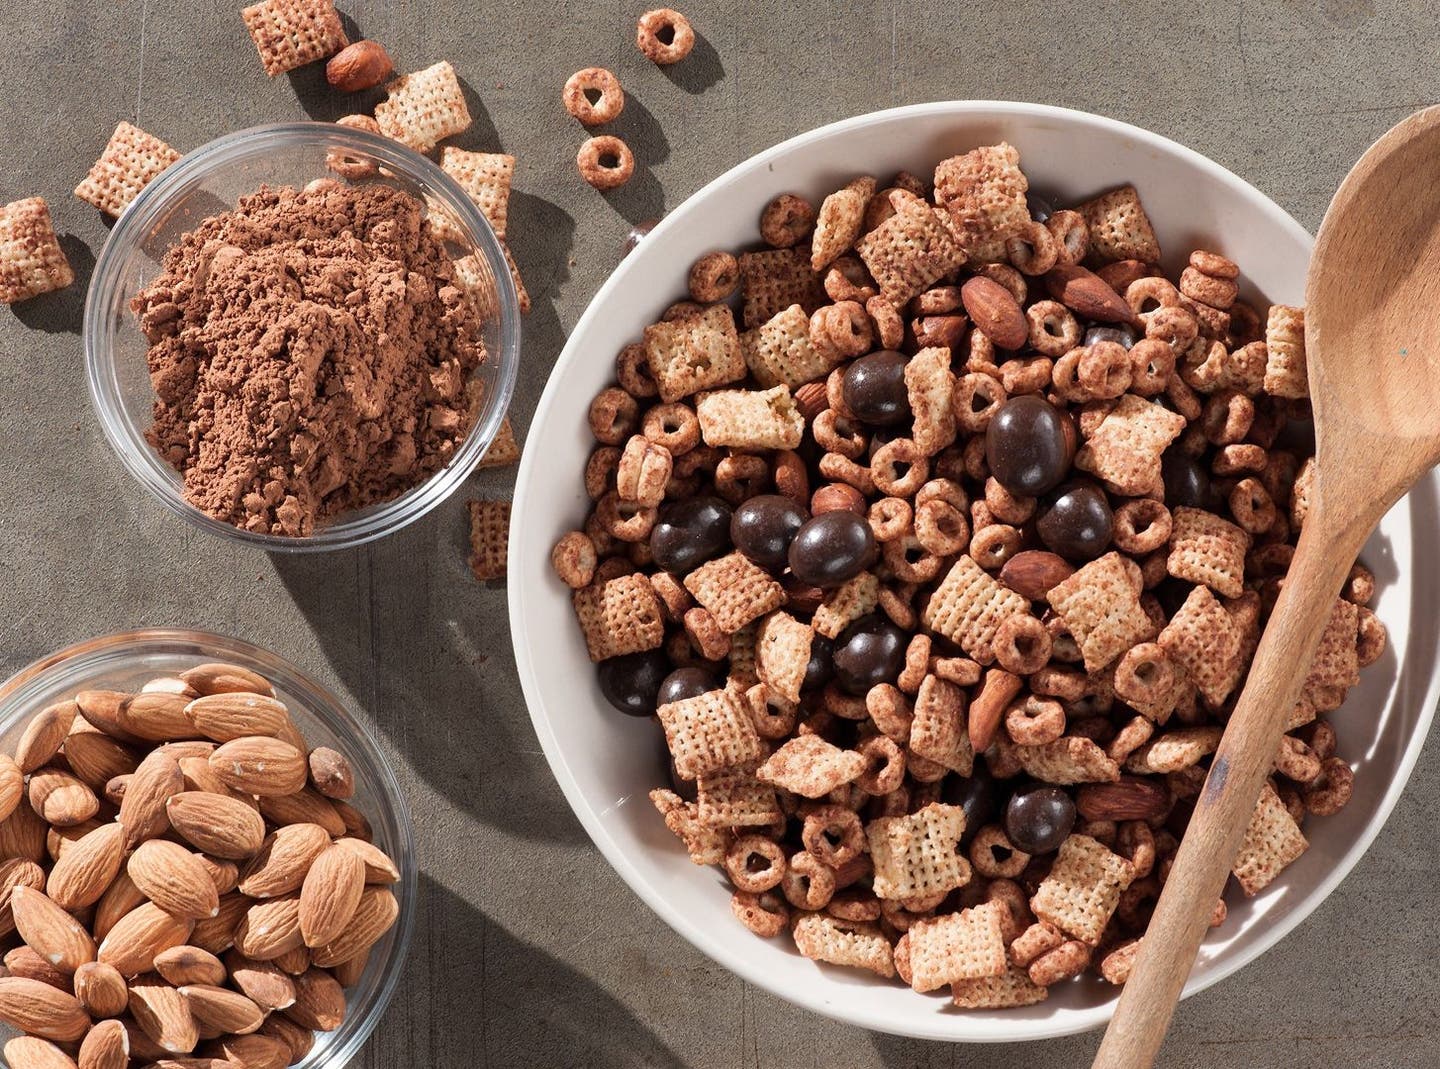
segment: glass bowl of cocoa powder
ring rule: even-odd
[[[381,135],[334,124],[311,122],[258,127],[222,137],[184,157],[147,186],[118,220],[95,266],[83,320],[88,384],[103,430],[127,470],[146,490],[189,523],[222,537],[282,553],[338,549],[373,541],[420,518],[453,493],[480,462],[499,430],[513,390],[519,359],[519,310],[506,252],[479,208],[436,163]]]

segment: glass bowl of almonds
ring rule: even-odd
[[[37,661],[0,685],[0,836],[8,950],[0,983],[0,1020],[11,1035],[3,1050],[11,1067],[58,1064],[56,1052],[92,1065],[146,1064],[166,1058],[209,1058],[216,1064],[338,1066],[348,1062],[371,1034],[396,988],[414,924],[417,879],[410,816],[394,774],[368,730],[332,695],[282,658],[235,639],[189,630],[141,630],[89,640]]]

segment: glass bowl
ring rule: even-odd
[[[83,331],[90,394],[105,434],[129,473],[151,494],[191,524],[225,538],[274,551],[295,552],[344,548],[382,537],[419,518],[453,493],[476,467],[496,435],[513,391],[519,360],[519,310],[504,250],[481,212],[455,182],[432,161],[383,136],[328,123],[306,122],[257,127],[221,137],[184,157],[149,184],[117,221],[96,263],[86,302]],[[395,498],[340,516],[304,538],[252,533],[212,518],[184,500],[181,475],[146,441],[154,398],[147,362],[148,344],[129,308],[131,298],[159,274],[164,253],[186,232],[263,185],[300,187],[319,177],[338,178],[325,164],[333,152],[348,161],[372,162],[379,171],[364,182],[380,182],[407,191],[440,215],[453,257],[474,255],[488,317],[481,334],[489,357],[473,374],[483,385],[481,409],[474,426],[447,466]]]
[[[347,1010],[342,1026],[330,1033],[317,1033],[314,1049],[298,1064],[298,1069],[339,1069],[357,1053],[376,1026],[397,987],[414,928],[418,902],[414,836],[409,810],[394,774],[369,729],[328,692],[284,659],[239,640],[199,631],[150,629],[121,633],[85,641],[38,660],[0,684],[0,747],[11,754],[31,716],[38,710],[86,688],[136,690],[148,679],[177,673],[200,663],[220,661],[244,666],[268,678],[310,746],[330,746],[348,757],[354,771],[356,788],[352,803],[371,820],[374,842],[394,860],[402,876],[394,889],[400,907],[396,923],[372,948],[367,966],[358,983],[346,990]]]

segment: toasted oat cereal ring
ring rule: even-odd
[[[939,498],[934,498],[921,503],[914,513],[914,538],[926,552],[936,557],[954,556],[964,551],[970,537],[970,531],[965,515],[951,503]]]
[[[562,99],[567,112],[587,127],[614,121],[621,113],[625,103],[625,97],[618,78],[606,68],[590,67],[578,71],[571,75],[564,86]]]
[[[1130,391],[1149,397],[1162,393],[1175,368],[1176,354],[1171,345],[1160,339],[1147,337],[1139,340],[1131,348],[1129,354],[1132,367]]]
[[[1052,640],[1044,624],[1037,618],[1026,613],[1017,613],[1006,618],[996,630],[993,642],[996,661],[1004,669],[1017,675],[1028,675],[1040,669],[1050,661]],[[1028,710],[1026,716],[1038,716],[1038,710]],[[1062,733],[1064,717],[1062,711],[1060,719]]]
[[[897,349],[904,339],[904,322],[894,304],[883,296],[876,295],[865,300],[865,309],[874,325],[875,334],[879,345],[887,349]]]
[[[1083,215],[1072,210],[1057,210],[1047,219],[1045,224],[1055,241],[1057,249],[1057,264],[1066,266],[1082,263],[1089,250],[1089,231]]]
[[[892,623],[904,630],[913,631],[918,623],[917,613],[911,601],[914,591],[908,596],[888,586],[882,586],[878,603],[881,610]]]
[[[854,811],[838,805],[826,805],[811,810],[804,819],[802,838],[806,850],[833,870],[859,856],[865,848],[865,835],[862,822]]]
[[[1376,582],[1373,573],[1363,565],[1357,562],[1351,569],[1342,591],[1342,597],[1358,605],[1367,605],[1374,597],[1376,590]]]
[[[780,885],[786,899],[794,908],[813,911],[825,909],[836,889],[834,870],[808,851],[800,851],[790,857],[788,866]]]
[[[1254,401],[1243,393],[1232,389],[1223,389],[1216,392],[1206,401],[1201,421],[1202,429],[1209,443],[1220,446],[1242,442],[1246,437],[1254,421],[1256,412]],[[1218,347],[1223,351],[1223,344],[1217,342]]]
[[[1147,498],[1138,498],[1126,501],[1114,510],[1112,538],[1116,547],[1123,552],[1136,557],[1151,553],[1167,543],[1170,538],[1173,520],[1169,511],[1161,501]]]
[[[888,542],[911,533],[913,517],[912,508],[904,498],[888,497],[872,503],[869,509],[868,519],[876,540],[882,543]]]
[[[1052,986],[1081,974],[1089,964],[1093,949],[1082,941],[1072,940],[1064,943],[1059,947],[1042,955],[1029,966],[1028,975],[1032,983],[1042,987]]]
[[[589,425],[596,440],[607,445],[618,446],[627,441],[633,434],[638,421],[639,407],[635,398],[619,387],[608,387],[597,395],[591,403],[589,411]]]
[[[987,571],[996,571],[1021,549],[1022,541],[1021,533],[1014,527],[1007,524],[993,523],[976,529],[970,543],[970,556]]]
[[[1196,393],[1184,382],[1179,374],[1173,374],[1167,384],[1165,394],[1173,410],[1192,423],[1198,420],[1203,410],[1203,405]]]
[[[671,304],[660,314],[660,322],[672,322],[701,315],[705,310],[704,306],[694,301],[688,300],[682,300]]]
[[[1321,775],[1322,769],[1322,760],[1304,740],[1290,735],[1282,737],[1273,766],[1277,772],[1296,783],[1302,785],[1313,783]]]
[[[1164,278],[1157,276],[1147,276],[1132,282],[1125,290],[1124,297],[1132,312],[1148,324],[1149,317],[1162,308],[1181,306],[1181,295],[1174,285]]]
[[[674,459],[688,454],[699,444],[701,435],[698,417],[692,408],[680,402],[655,405],[645,412],[641,425],[641,434],[654,445],[666,449]]]
[[[780,845],[764,835],[749,834],[737,838],[725,853],[724,866],[733,885],[740,891],[757,896],[779,885],[788,868],[786,856]]]
[[[1301,791],[1307,812],[1317,816],[1331,816],[1340,811],[1349,801],[1353,793],[1354,773],[1347,763],[1337,757],[1331,757],[1322,762],[1322,770],[1318,778]]]
[[[616,472],[616,489],[623,500],[649,507],[657,506],[662,502],[673,467],[673,458],[665,447],[652,442],[641,434],[631,437],[624,448]]]
[[[880,899],[881,907],[882,921],[899,932],[907,932],[916,923],[927,918],[933,914],[923,912],[914,912],[906,909],[902,902],[886,899]],[[906,967],[908,972],[908,945],[904,953],[907,961]]]
[[[1034,303],[1025,311],[1029,332],[1029,345],[1043,356],[1058,358],[1075,348],[1081,339],[1081,331],[1079,323],[1073,312],[1058,301],[1042,300]]]
[[[945,315],[958,311],[963,307],[960,287],[952,285],[931,287],[912,300],[911,307],[913,313],[920,316]]]
[[[697,446],[678,455],[672,450],[672,456],[675,456],[674,475],[683,478],[694,476],[713,476],[723,456],[718,448],[702,445]]]
[[[621,450],[615,446],[602,446],[593,451],[587,463],[584,476],[584,482],[587,494],[593,500],[597,500],[614,487],[616,473],[621,455]]]
[[[1115,693],[1125,701],[1140,705],[1150,705],[1162,702],[1173,692],[1176,679],[1176,668],[1164,649],[1153,641],[1134,646],[1123,655],[1116,666],[1114,681]]]
[[[1237,300],[1230,309],[1230,325],[1226,340],[1232,348],[1240,349],[1264,338],[1264,326],[1257,311],[1247,302]]]
[[[840,688],[837,682],[832,681],[826,685],[822,692],[821,703],[824,711],[844,719],[853,720],[864,720],[869,716],[865,697],[852,695]]]
[[[866,450],[869,441],[860,425],[843,416],[832,406],[819,413],[812,422],[811,430],[817,444],[828,453],[834,453],[856,461]]]
[[[579,531],[572,531],[563,536],[554,546],[551,557],[552,566],[560,580],[573,589],[581,589],[589,585],[593,579],[598,562],[598,556],[594,544],[587,535]]]
[[[971,328],[966,337],[964,370],[973,373],[982,373],[998,379],[1000,375],[999,367],[995,362],[995,344],[980,328]]]
[[[1158,340],[1169,344],[1176,354],[1186,351],[1199,337],[1199,325],[1194,315],[1186,309],[1177,305],[1162,305],[1146,313],[1145,333],[1147,338]]]
[[[1233,279],[1211,276],[1191,266],[1185,268],[1180,277],[1178,292],[1194,301],[1222,311],[1228,311],[1238,297],[1238,285]]]
[[[1068,351],[1056,360],[1052,369],[1052,383],[1056,396],[1062,401],[1074,404],[1083,404],[1091,399],[1090,394],[1079,381],[1078,374],[1081,361],[1085,354],[1084,348],[1076,348]]]
[[[774,248],[791,248],[803,241],[813,230],[816,219],[816,210],[810,202],[795,194],[785,193],[773,199],[762,212],[759,227],[761,239]]]
[[[1041,356],[1015,358],[1004,363],[1001,367],[1001,381],[1007,393],[1011,397],[1044,392],[1050,384],[1053,367],[1053,362],[1050,358]]]
[[[1133,365],[1129,352],[1119,343],[1111,341],[1099,341],[1082,349],[1077,371],[1077,377],[1080,384],[1092,398],[1102,400],[1118,398],[1128,390],[1132,382]]]
[[[686,17],[673,9],[663,8],[648,11],[641,15],[637,23],[636,42],[641,52],[658,65],[669,65],[679,62],[689,55],[695,44],[695,36],[692,26]]]
[[[745,705],[758,734],[763,738],[773,740],[785,738],[795,730],[798,718],[798,707],[761,682],[747,689],[745,693]]]
[[[1212,473],[1221,476],[1231,476],[1262,472],[1266,464],[1266,451],[1258,445],[1244,443],[1225,445],[1219,449],[1212,463]]]
[[[1120,729],[1105,747],[1106,755],[1118,764],[1122,764],[1133,752],[1150,740],[1154,733],[1154,723],[1142,715],[1133,718]]]
[[[846,360],[865,354],[872,349],[873,334],[870,318],[860,304],[854,301],[842,301],[819,309],[810,317],[809,338],[812,346],[822,353],[832,354]]]
[[[650,369],[644,346],[638,343],[632,343],[623,347],[616,358],[616,377],[621,389],[637,399],[650,398],[657,395],[658,389]]]
[[[841,256],[827,269],[823,284],[826,293],[832,301],[856,301],[863,305],[876,296],[877,290],[862,263],[856,257],[846,254]]]
[[[1310,748],[1322,762],[1336,755],[1337,739],[1334,727],[1328,721],[1316,720],[1302,730],[1301,734],[1305,736]]]
[[[663,612],[669,622],[678,623],[682,620],[685,612],[695,604],[693,598],[678,579],[669,572],[657,571],[649,576],[651,584],[660,600]]]
[[[1017,746],[1038,746],[1054,742],[1064,734],[1066,723],[1065,710],[1058,701],[1030,695],[1024,699],[1013,703],[1006,710],[1005,723],[1007,734]]]
[[[920,488],[915,497],[916,508],[932,500],[942,500],[964,514],[969,508],[968,495],[960,483],[946,476],[940,476],[929,481]]]
[[[1038,958],[1065,943],[1065,936],[1059,929],[1044,921],[1037,921],[1024,929],[1017,937],[1010,941],[1010,958],[1019,968],[1026,968]]]
[[[1016,526],[1026,523],[1034,515],[1036,508],[1036,500],[1031,497],[1015,495],[991,475],[985,480],[984,491],[984,500],[995,520]]]
[[[787,930],[789,923],[789,910],[783,901],[772,893],[758,894],[738,890],[731,896],[731,911],[737,919],[756,935],[768,938],[776,936]]]
[[[1021,874],[1030,860],[1030,856],[1013,845],[999,825],[990,824],[979,829],[969,847],[968,856],[976,872],[989,879],[1013,879]]]
[[[876,492],[869,467],[860,465],[853,460],[838,453],[828,452],[823,455],[818,463],[818,469],[821,475],[827,479],[844,483],[851,486],[867,496]]]
[[[753,454],[733,454],[720,460],[716,467],[714,481],[716,492],[734,506],[765,491],[770,478],[770,466],[764,458]]]
[[[1116,844],[1116,852],[1130,861],[1135,879],[1142,879],[1151,874],[1155,867],[1157,856],[1156,839],[1153,831],[1144,820],[1128,820],[1120,823],[1117,831]]]
[[[882,446],[871,456],[870,473],[875,487],[884,494],[896,497],[911,497],[929,478],[929,459],[918,447],[913,440],[906,438],[896,438]]]
[[[736,291],[740,281],[740,273],[737,259],[731,253],[717,250],[704,255],[692,264],[687,278],[689,293],[694,301],[705,304],[723,301]]]
[[[1075,703],[1085,697],[1089,689],[1089,679],[1083,672],[1053,665],[1048,665],[1032,675],[1028,683],[1033,693],[1057,698],[1064,702]]]
[[[657,508],[638,505],[633,502],[624,501],[617,492],[611,491],[602,497],[596,505],[596,515],[604,529],[613,537],[622,542],[637,542],[649,537],[657,516]]]
[[[580,176],[594,188],[605,191],[617,188],[625,184],[633,175],[635,164],[634,157],[628,145],[620,138],[613,135],[604,135],[586,139],[577,154],[576,161]]]
[[[1239,267],[1232,261],[1220,254],[1205,250],[1194,250],[1188,258],[1189,266],[1206,275],[1216,278],[1233,280],[1239,277]]]
[[[707,660],[720,661],[729,655],[731,647],[730,636],[720,628],[714,616],[705,608],[698,606],[686,611],[683,618],[684,630],[696,650]]]
[[[909,704],[902,693],[893,684],[883,683],[871,687],[865,697],[867,713],[870,719],[884,736],[898,743],[905,743],[909,737],[913,716]],[[889,793],[893,786],[884,791],[870,790],[857,780],[861,787],[875,795]]]
[[[881,915],[881,901],[871,893],[863,890],[844,890],[836,893],[826,908],[826,912],[839,919],[857,923],[878,921]]]
[[[1006,907],[1002,921],[1002,937],[1007,943],[1012,942],[1027,928],[1036,921],[1029,907],[1029,895],[1021,884],[1011,878],[988,879],[984,888],[984,902],[999,902]]]
[[[1103,265],[1096,270],[1096,274],[1118,294],[1123,295],[1128,286],[1138,279],[1160,273],[1160,268],[1137,259],[1125,259]]]
[[[1129,979],[1139,952],[1141,940],[1136,937],[1122,941],[1101,960],[1099,969],[1101,977],[1108,983],[1118,986],[1125,984]]]
[[[1022,274],[1031,276],[1042,275],[1055,268],[1059,255],[1059,245],[1051,231],[1043,224],[1032,220],[1015,236],[1008,239],[1005,244],[1006,252],[1011,265]]]
[[[892,575],[901,582],[915,584],[927,583],[937,577],[945,564],[944,559],[926,550],[911,533],[882,544],[883,558]]]
[[[922,633],[911,635],[906,651],[904,665],[896,681],[896,686],[902,693],[912,696],[917,693],[929,670],[932,643],[930,637]]]
[[[1230,511],[1237,524],[1251,534],[1258,535],[1270,530],[1280,515],[1268,492],[1260,481],[1253,477],[1245,477],[1238,481],[1230,492],[1228,500]]]
[[[1384,625],[1372,611],[1362,605],[1359,610],[1359,623],[1357,647],[1357,659],[1360,667],[1365,667],[1377,661],[1383,653],[1387,643],[1387,633]]]
[[[952,395],[952,406],[956,421],[962,430],[978,435],[984,432],[1007,399],[1003,385],[996,379],[984,374],[968,373],[957,378]]]

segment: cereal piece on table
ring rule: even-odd
[[[953,443],[957,434],[952,404],[955,377],[950,367],[951,352],[942,346],[920,349],[907,363],[904,376],[913,418],[912,440],[923,455],[932,456]]]
[[[349,42],[332,0],[263,0],[242,10],[242,17],[257,49],[267,74],[273,77],[327,57],[347,46]]]
[[[1246,895],[1253,897],[1269,885],[1290,864],[1300,857],[1309,845],[1299,826],[1290,814],[1271,783],[1266,782],[1231,869]]]
[[[1002,585],[987,573],[969,555],[961,555],[952,566],[926,606],[922,619],[925,627],[959,645],[972,658],[983,665],[994,661],[993,641],[1000,624],[1010,616],[1029,612],[1030,602],[1021,595]]]
[[[602,135],[588,138],[577,151],[576,164],[581,177],[590,185],[599,190],[606,191],[618,188],[628,182],[634,173],[635,161],[632,151],[623,139],[613,135]]]
[[[515,437],[512,423],[508,415],[503,418],[496,435],[478,465],[482,469],[506,466],[518,462],[520,455],[520,448]]]
[[[1125,766],[1128,771],[1139,773],[1166,774],[1195,766],[1218,747],[1223,730],[1213,724],[1172,729],[1146,742],[1127,758]]]
[[[1181,506],[1172,511],[1172,529],[1167,569],[1171,576],[1205,586],[1226,597],[1237,598],[1244,592],[1244,564],[1251,541],[1249,534],[1235,524],[1207,511]]]
[[[631,574],[592,585],[576,592],[573,601],[591,660],[597,662],[617,656],[659,648],[665,639],[662,608],[653,586],[643,575]]]
[[[964,810],[957,806],[932,803],[910,815],[874,818],[865,827],[874,869],[873,891],[878,898],[890,900],[913,898],[948,892],[967,883],[971,876],[970,865],[958,848],[965,828]]]
[[[823,913],[805,913],[793,923],[792,934],[796,947],[803,956],[819,962],[867,969],[887,979],[895,976],[892,947],[876,923],[844,921]]]
[[[1273,305],[1269,308],[1266,325],[1266,364],[1264,376],[1264,390],[1273,396],[1289,398],[1303,398],[1308,396],[1308,375],[1306,359],[1303,308],[1283,305]]]
[[[1323,632],[1304,687],[1305,693],[1316,687],[1350,688],[1359,682],[1358,640],[1359,610],[1354,603],[1341,598],[1335,604]]]
[[[117,126],[100,156],[74,191],[75,196],[93,205],[109,216],[118,217],[148,183],[180,158],[180,154],[163,141],[123,120]]]
[[[1056,785],[1071,785],[1085,783],[1117,782],[1120,778],[1120,768],[1093,739],[1076,736],[1065,736],[1052,742],[1038,745],[1016,746],[1010,751],[1026,773],[1043,782]]]
[[[695,41],[695,34],[689,20],[679,12],[667,7],[648,11],[641,15],[637,23],[636,40],[637,46],[644,55],[658,65],[670,65],[683,59],[692,51]]]
[[[722,688],[660,706],[658,713],[677,773],[682,779],[692,779],[730,767],[756,761],[763,757],[763,747],[752,721],[736,697]]]
[[[779,607],[786,600],[783,586],[769,573],[737,551],[701,565],[684,578],[684,586],[714,617],[721,630],[730,634]]]
[[[898,308],[965,262],[965,253],[956,242],[935,209],[916,197],[905,201],[888,220],[862,237],[856,246],[856,251],[880,287],[882,294]]]
[[[965,980],[953,984],[951,988],[953,1004],[962,1009],[1000,1009],[1021,1007],[1035,1004],[1048,998],[1048,988],[1035,984],[1029,977],[1028,970],[1012,966],[999,976]]]
[[[1123,395],[1077,452],[1074,466],[1096,475],[1114,492],[1128,496],[1142,496],[1161,484],[1162,454],[1186,427],[1186,418],[1155,403],[1129,393]]]
[[[700,391],[738,381],[746,376],[746,368],[732,314],[728,306],[714,305],[695,315],[647,326],[643,332],[646,357],[662,402],[671,403]]]
[[[769,387],[783,384],[793,389],[827,375],[840,361],[840,353],[824,351],[811,344],[809,332],[809,319],[801,305],[792,304],[761,325],[739,335],[745,363],[761,386]]]
[[[1152,622],[1140,604],[1138,583],[1132,581],[1133,563],[1113,551],[1085,565],[1068,578],[1052,587],[1046,597],[1080,647],[1087,673],[1099,672],[1132,647],[1152,636]]]
[[[696,410],[704,443],[713,446],[724,446],[749,451],[772,449],[794,449],[800,445],[806,423],[795,405],[788,387],[782,384],[763,391],[745,390],[722,390],[702,395],[698,400]]]
[[[655,789],[650,792],[649,797],[670,831],[683,841],[693,863],[700,865],[714,865],[722,863],[731,841],[729,829],[705,825],[699,820],[697,803],[686,802],[671,790]]]
[[[969,737],[965,706],[965,692],[961,687],[932,675],[925,675],[915,698],[909,740],[909,751],[963,776],[969,776],[973,773],[974,751]]]
[[[957,912],[916,922],[908,929],[910,958],[911,986],[916,992],[928,992],[963,980],[1002,976],[1010,967],[1001,928],[1007,908],[1003,902],[993,900]]]
[[[755,778],[758,761],[752,761],[700,775],[697,781],[698,818],[701,824],[712,827],[738,827],[767,826],[783,818],[773,787]]]
[[[48,207],[43,198],[32,197],[12,202],[0,209],[0,303],[12,304],[69,286],[74,280],[73,272],[56,236]]]
[[[505,239],[508,217],[508,203],[516,161],[514,157],[503,153],[472,152],[446,145],[441,152],[440,165],[461,187],[489,222],[497,237]]]
[[[469,540],[470,544],[469,565],[476,578],[483,581],[504,578],[506,574],[511,510],[511,501],[469,500],[467,504],[470,520]]]
[[[791,702],[798,702],[811,655],[811,647],[815,633],[811,625],[800,622],[786,612],[774,612],[763,620],[757,633],[756,654],[756,670],[760,680],[776,693]]]
[[[766,323],[793,305],[799,305],[807,316],[824,304],[825,296],[820,275],[811,269],[805,256],[794,248],[742,253],[738,258],[743,298],[743,324],[748,330]]]
[[[867,770],[868,762],[864,756],[854,751],[840,749],[817,735],[801,735],[789,740],[766,759],[757,771],[757,779],[806,798],[820,798],[842,785],[850,783]]]
[[[388,95],[373,111],[383,133],[421,153],[429,152],[442,140],[460,133],[471,125],[471,119],[457,75],[449,62],[443,60],[423,70],[401,76],[386,87]]]
[[[1234,620],[1206,586],[1198,586],[1193,589],[1157,638],[1157,642],[1181,668],[1211,706],[1217,706],[1224,701],[1237,682],[1244,669],[1242,650],[1243,635]]]
[[[880,584],[877,576],[868,571],[863,571],[839,586],[827,591],[823,602],[813,613],[812,625],[817,632],[827,638],[834,639],[850,624],[873,611],[879,602]]]
[[[519,311],[523,314],[528,314],[531,309],[531,300],[509,246],[503,238],[500,243],[503,254],[510,272],[516,293]]]
[[[934,181],[936,201],[948,215],[957,239],[967,252],[1014,237],[1031,221],[1026,198],[1029,183],[1019,166],[1019,153],[1013,146],[1003,142],[997,145],[980,147],[942,161],[936,168]]]
[[[841,255],[850,249],[860,235],[866,208],[875,191],[876,183],[873,178],[860,178],[826,197],[818,212],[812,238],[811,268],[817,272],[822,271]]]
[[[577,71],[568,78],[562,90],[562,101],[567,112],[587,127],[604,124],[618,118],[624,108],[625,96],[618,78],[606,68],[591,67]]]
[[[1084,203],[1077,208],[1088,226],[1091,254],[1102,261],[1138,260],[1148,264],[1158,263],[1161,255],[1158,240],[1135,187],[1127,184]]]
[[[1134,880],[1134,871],[1130,863],[1093,838],[1079,834],[1070,834],[1062,844],[1050,872],[1040,885],[1030,903],[1036,916],[1092,947],[1098,944],[1123,892]]]

